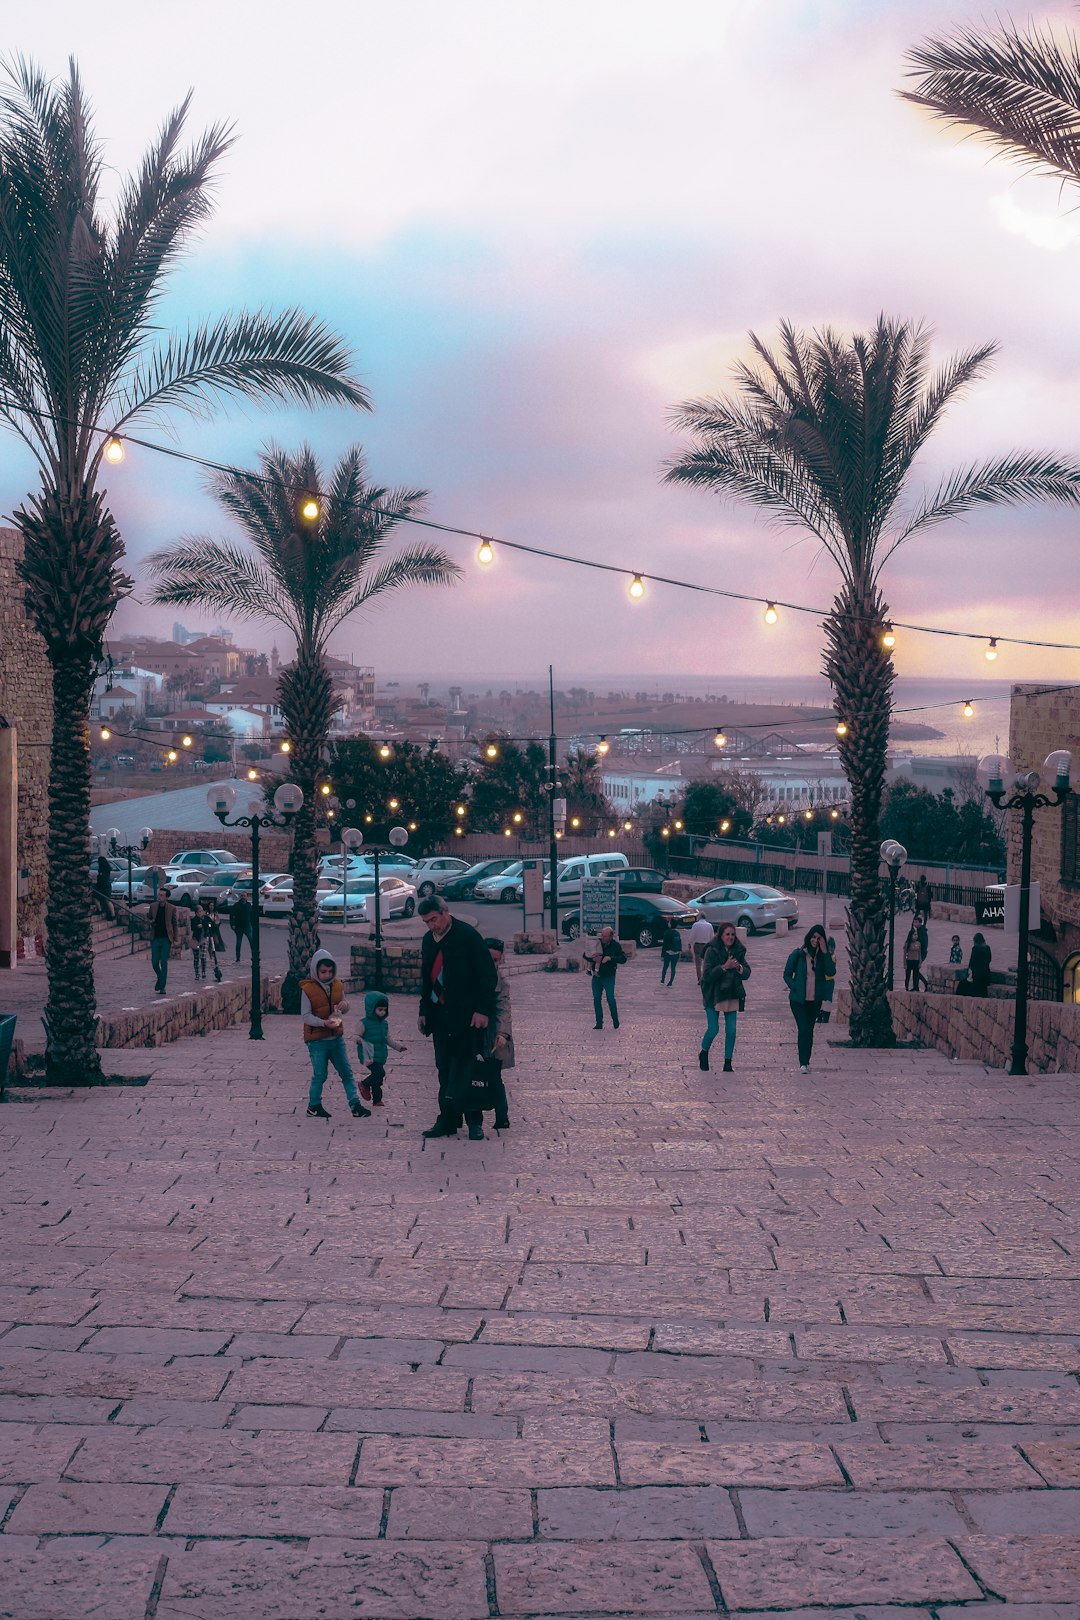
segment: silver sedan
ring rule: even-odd
[[[784,919],[791,928],[798,922],[798,904],[794,898],[768,886],[749,883],[724,883],[687,902],[689,908],[715,925],[731,922],[752,932],[774,927],[778,919]]]

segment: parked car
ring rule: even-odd
[[[558,864],[558,895],[560,904],[580,899],[582,879],[621,874],[629,865],[626,854],[616,851],[606,851],[602,854],[569,857]]]
[[[291,874],[279,874],[268,878],[260,887],[259,900],[261,915],[268,917],[290,916],[293,908],[293,878]],[[316,901],[328,894],[341,891],[341,878],[322,874],[317,880]],[[350,893],[353,876],[350,872]],[[362,881],[362,875],[358,875],[357,882]]]
[[[366,873],[373,869],[373,863],[370,857],[359,853],[337,853],[322,856],[319,861],[319,874],[340,876],[341,872],[347,867],[349,872]]]
[[[469,864],[461,859],[442,856],[435,856],[420,861],[409,874],[409,880],[415,887],[418,895],[421,899],[436,892],[444,893],[448,882],[460,876],[469,869]]]
[[[785,919],[790,927],[798,923],[798,904],[794,898],[768,886],[749,883],[724,883],[687,902],[697,915],[704,917],[715,925],[732,922],[751,933],[774,927],[778,919]]]
[[[198,899],[203,900],[213,900],[220,910],[227,910],[235,897],[233,892],[237,884],[244,879],[248,880],[247,897],[251,900],[251,887],[252,869],[248,867],[235,869],[219,868],[204,876],[198,885]]]
[[[142,890],[151,869],[144,865],[133,865],[131,875],[132,903],[137,903],[141,900],[149,897],[149,891],[144,897]],[[114,898],[126,901],[128,896],[128,877],[126,860],[121,873],[114,870],[112,885],[112,894]]]
[[[518,863],[509,858],[480,861],[468,866],[466,870],[446,883],[442,891],[446,899],[471,899],[477,884],[482,880],[499,875]]]
[[[523,862],[519,860],[514,862],[502,872],[476,882],[473,896],[476,900],[500,903],[520,902],[523,897]],[[550,861],[543,861],[545,895],[550,892]]]
[[[360,878],[355,889],[350,885],[346,894],[340,887],[320,898],[318,910],[320,922],[338,922],[374,921],[374,905],[375,883],[373,878]],[[381,920],[386,921],[396,916],[412,917],[416,909],[417,891],[413,885],[394,875],[380,876],[379,891]]]
[[[190,850],[177,852],[166,864],[166,870],[170,873],[200,868],[204,876],[207,872],[223,868],[228,869],[250,869],[250,863],[238,860],[231,851],[224,849],[215,850]]]
[[[620,886],[620,894],[655,893],[662,893],[665,876],[659,869],[629,867],[617,872]]]
[[[175,873],[166,871],[164,890],[167,897],[175,904],[194,912],[199,896],[199,887],[205,874],[196,867]],[[147,899],[153,899],[152,879],[147,879],[148,892]]]
[[[644,948],[659,944],[666,929],[673,924],[680,928],[689,928],[698,916],[688,905],[669,896],[645,894],[624,896],[620,894],[618,920],[618,934],[620,939],[631,939]],[[561,922],[561,931],[567,939],[580,938],[580,910],[568,912]]]

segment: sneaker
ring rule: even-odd
[[[617,1018],[612,1019],[613,1028],[618,1029],[620,1026],[619,1019]]]
[[[312,1118],[330,1119],[330,1114],[321,1104],[313,1105],[309,1105],[307,1109],[307,1117]]]
[[[809,1065],[803,1063],[800,1067],[800,1072],[805,1074],[810,1072]]]
[[[510,1122],[507,1118],[499,1119],[497,1118],[494,1123],[494,1128],[499,1131],[509,1130],[510,1126]]]
[[[593,1030],[600,1030],[604,1028],[603,1024],[598,1022],[599,1023],[594,1023]]]
[[[366,1108],[359,1102],[355,1102],[350,1105],[350,1111],[353,1116],[359,1118],[366,1117],[370,1117],[370,1110]]]
[[[729,1073],[733,1072],[732,1060],[728,1059],[725,1059],[723,1065],[723,1072]]]
[[[433,1138],[452,1137],[457,1135],[457,1128],[452,1129],[445,1126],[441,1121],[437,1121],[434,1126],[422,1132],[422,1136],[429,1139]]]
[[[699,1067],[702,1071],[709,1071],[709,1053],[705,1050],[701,1050],[698,1055]]]
[[[486,1139],[481,1125],[477,1124],[469,1125],[468,1132],[468,1136],[470,1140],[478,1141]]]
[[[372,1094],[370,1083],[366,1081],[361,1083],[359,1090],[361,1098],[365,1101],[371,1100]]]
[[[384,1101],[381,1097],[377,1098],[374,1098],[372,1106],[376,1108],[381,1108],[385,1106]]]

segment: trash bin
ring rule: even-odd
[[[16,1022],[16,1015],[0,1016],[0,1101],[2,1101],[6,1087],[9,1061],[10,1061]]]

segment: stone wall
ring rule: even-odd
[[[1017,685],[1012,688],[1009,753],[1017,769],[1042,771],[1044,759],[1053,751],[1062,747],[1072,752],[1074,792],[1080,781],[1080,686],[1046,691],[1041,686]],[[1043,917],[1054,924],[1060,940],[1060,956],[1080,947],[1080,888],[1061,883],[1061,811],[1046,809],[1035,812],[1032,846],[1032,877],[1040,882]],[[1020,881],[1021,817],[1017,811],[1008,816],[1008,881]]]
[[[251,1007],[251,986],[249,981],[233,981],[147,1006],[116,1013],[99,1015],[97,1044],[103,1048],[130,1048],[157,1047],[187,1036],[223,1029],[248,1019]],[[262,1003],[264,1012],[279,1012],[281,1004],[281,979],[276,977],[264,977],[262,981]]]
[[[47,790],[52,718],[52,678],[43,643],[27,621],[23,605],[23,587],[15,572],[23,541],[14,529],[0,529],[0,714],[17,730],[19,783],[18,801],[17,866],[20,875],[25,873],[17,906],[17,926],[19,935],[40,935],[43,931],[47,884],[46,865]]]
[[[418,944],[383,944],[383,990],[419,997],[421,977],[421,950]],[[350,980],[359,989],[375,988],[375,946],[368,941],[352,943]]]
[[[165,865],[176,853],[186,850],[209,849],[229,849],[238,861],[251,862],[251,837],[249,831],[219,828],[216,832],[203,831],[189,832],[168,829],[156,830],[142,859],[148,865]],[[292,846],[292,833],[284,831],[263,831],[260,836],[260,873],[288,872]]]
[[[1011,1058],[1015,1002],[1013,997],[984,999],[953,995],[894,991],[889,996],[897,1039],[936,1048],[952,1058],[974,1060],[995,1068],[1007,1068]],[[1033,1073],[1080,1073],[1080,1004],[1029,1001],[1028,1018],[1029,1069]],[[843,1023],[847,1020],[850,1004],[846,986],[837,993],[835,1017]]]

